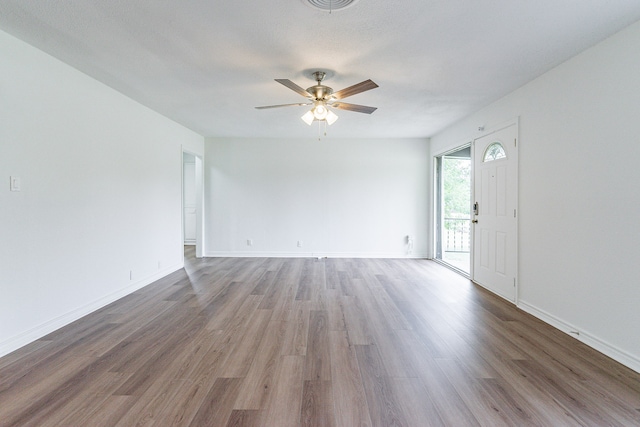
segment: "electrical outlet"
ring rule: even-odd
[[[10,177],[10,191],[17,192],[21,191],[21,181],[19,177],[11,176]]]
[[[252,239],[247,239],[247,246],[252,246],[253,244],[253,243]]]
[[[299,248],[303,247],[303,241],[299,240],[297,242],[297,247],[301,247]]]

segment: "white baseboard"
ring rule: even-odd
[[[639,358],[620,349],[596,337],[591,335],[568,323],[538,308],[523,301],[518,301],[517,307],[561,331],[611,358],[640,374],[640,360]]]
[[[183,264],[179,264],[166,268],[152,275],[136,281],[117,291],[53,319],[47,321],[31,329],[19,334],[0,343],[0,357],[10,353],[40,338],[93,312],[162,278],[178,270],[184,266]]]
[[[265,252],[247,252],[209,251],[204,254],[205,257],[224,257],[235,258],[250,257],[273,258],[379,258],[377,259],[390,258],[427,259],[427,253],[416,253],[408,255],[405,253],[380,253],[376,252],[372,253],[352,252]]]

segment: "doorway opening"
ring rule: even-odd
[[[471,271],[471,184],[471,148],[470,144],[446,153],[435,158],[436,200],[436,240],[435,257],[438,261],[468,277]]]
[[[183,241],[184,245],[190,245],[195,246],[196,242],[196,190],[195,167],[195,156],[187,152],[183,152]]]
[[[183,245],[187,246],[195,246],[195,256],[199,258],[203,256],[204,252],[203,197],[203,165],[201,156],[183,150],[182,155],[182,226]]]

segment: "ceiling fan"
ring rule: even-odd
[[[316,71],[312,73],[312,77],[316,80],[317,84],[306,89],[304,89],[288,79],[274,79],[278,82],[299,94],[308,99],[308,102],[254,107],[257,109],[263,109],[276,108],[290,106],[312,106],[314,107],[301,117],[309,126],[314,121],[324,121],[329,125],[333,124],[339,117],[329,108],[334,108],[368,114],[372,113],[378,108],[342,102],[341,100],[347,97],[376,88],[379,86],[369,79],[341,90],[334,92],[332,88],[322,84],[322,82],[326,75],[324,71]]]

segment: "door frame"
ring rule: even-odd
[[[494,294],[518,306],[519,300],[519,219],[520,215],[519,200],[519,177],[520,147],[519,116],[487,130],[479,128],[480,133],[472,139],[471,147],[472,165],[471,181],[472,189],[472,204],[477,200],[475,192],[476,173],[475,166],[475,141],[507,128],[511,126],[515,126],[516,142],[518,150],[518,155],[516,161],[516,182],[515,186],[516,190],[515,199],[516,212],[515,217],[515,242],[516,260],[514,268],[515,287],[514,300],[513,302],[492,291],[476,281],[474,268],[475,264],[475,225],[471,234],[471,261],[470,278],[476,284],[488,290]]]

